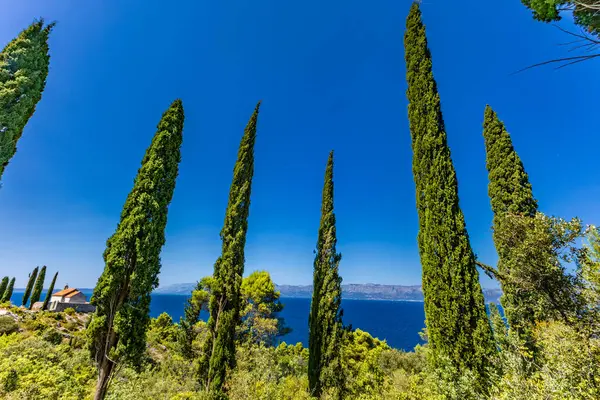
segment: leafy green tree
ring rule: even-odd
[[[27,302],[28,301],[34,284],[37,277],[39,267],[35,267],[33,271],[29,275],[29,279],[23,296],[22,303],[23,306],[26,306]]]
[[[5,302],[10,301],[10,300],[12,296],[15,280],[15,278],[13,277],[10,282],[6,290],[5,290],[0,302]]]
[[[47,310],[49,303],[50,299],[51,299],[55,284],[58,274],[58,272],[56,272],[52,280],[45,298],[42,308],[42,310]]]
[[[333,151],[331,151],[327,162],[322,199],[321,215],[313,274],[313,290],[309,323],[309,361],[308,370],[310,395],[319,398],[324,390],[331,389],[335,391],[338,398],[342,397],[344,393],[341,353],[343,342],[344,329],[342,321],[343,311],[341,307],[341,284],[342,280],[339,274],[339,264],[342,256],[336,250],[337,239],[336,232],[336,220],[334,210],[334,193],[333,170],[334,164]]]
[[[277,314],[283,310],[283,305],[279,300],[280,296],[280,292],[276,290],[275,285],[267,271],[255,271],[247,277],[243,279],[241,288],[242,302],[241,313],[240,317],[242,322],[238,330],[238,336],[244,341],[259,344],[274,345],[276,338],[284,335],[292,331],[285,324],[284,319]]]
[[[432,61],[418,3],[414,1],[409,12],[404,39],[408,86],[407,95],[409,102],[408,110],[413,152],[413,170],[417,196],[416,200],[419,219],[418,243],[422,267],[426,323],[433,364],[442,357],[448,358],[459,371],[467,369],[476,373],[483,388],[489,365],[489,357],[495,353],[491,329],[487,316],[474,255],[470,245],[463,214],[459,206],[457,177],[452,162],[442,115],[440,100],[432,70]]]
[[[0,283],[0,299],[3,298],[5,292],[7,288],[9,281],[9,277],[7,276],[5,277],[4,277]]]
[[[42,292],[45,279],[46,270],[46,266],[43,266],[39,273],[35,283],[33,291],[31,296],[30,307],[29,305],[30,310],[32,308],[34,303],[39,301]]]
[[[3,49],[0,55],[0,180],[5,168],[16,152],[17,144],[28,121],[33,114],[44,89],[49,67],[49,56],[48,37],[55,23],[44,26],[44,20],[35,22],[23,31]]]
[[[239,147],[238,155],[233,174],[233,180],[230,190],[224,225],[220,235],[222,242],[222,253],[214,265],[214,283],[211,288],[211,295],[209,305],[210,316],[208,322],[209,335],[205,343],[204,354],[200,362],[200,370],[206,389],[216,397],[223,397],[222,389],[226,376],[227,368],[233,368],[235,364],[235,341],[236,327],[239,323],[240,308],[241,286],[244,269],[244,251],[246,239],[251,192],[251,186],[254,169],[254,149],[257,121],[260,104],[259,101],[247,125]]]
[[[600,2],[596,0],[521,0],[524,5],[533,11],[533,15],[534,19],[544,22],[551,22],[561,20],[560,11],[572,11],[573,16],[575,23],[591,33],[598,35],[600,32]]]
[[[506,273],[499,276],[500,282],[504,281],[503,285],[508,286],[522,297],[523,301],[510,303],[510,313],[506,310],[507,317],[509,324],[517,318],[513,323],[520,327],[528,327],[529,331],[538,321],[560,320],[568,324],[575,323],[581,311],[580,286],[576,276],[568,273],[567,269],[570,264],[577,263],[581,252],[577,243],[583,237],[583,228],[580,220],[576,218],[569,221],[554,217],[549,217],[539,212],[533,217],[515,214],[507,214],[502,218],[502,222],[495,227],[494,236],[497,242],[506,247],[508,256],[502,259]],[[524,321],[528,321],[529,325],[525,325]]]
[[[193,346],[193,342],[197,335],[196,325],[200,319],[200,315],[201,311],[208,311],[208,305],[210,298],[210,286],[212,282],[212,277],[205,277],[198,282],[190,297],[187,301],[183,317],[180,318],[180,331],[178,337],[178,341],[182,355],[188,359],[194,358]]]
[[[107,247],[104,253],[105,269],[99,278],[91,299],[96,308],[87,330],[91,339],[91,355],[98,366],[99,373],[95,395],[95,400],[104,399],[116,362],[123,362],[138,366],[146,349],[146,331],[150,320],[149,311],[152,290],[158,286],[158,275],[161,267],[160,253],[165,241],[164,231],[166,226],[168,206],[172,198],[178,173],[184,118],[182,102],[176,99],[163,114],[151,144],[146,151],[132,189],[126,200],[116,232],[107,240]]]

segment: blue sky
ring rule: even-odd
[[[4,46],[37,16],[59,21],[50,39],[51,65],[45,92],[18,145],[18,151],[4,175],[0,198],[0,275],[17,275],[17,287],[24,287],[28,272],[38,264],[60,272],[58,284],[92,288],[103,268],[102,254],[106,239],[114,232],[125,198],[162,112],[177,96],[183,99],[186,115],[179,180],[170,209],[160,280],[162,285],[194,281],[210,273],[221,248],[219,239],[238,143],[255,103],[262,98],[246,256],[246,271],[268,269],[277,283],[306,284],[311,283],[313,250],[317,234],[324,169],[329,149],[336,149],[335,189],[341,271],[345,283],[419,284],[421,273],[416,242],[417,222],[408,125],[403,40],[404,24],[410,0],[370,2],[351,0],[284,2],[278,0],[217,2],[177,1],[41,1],[13,2],[0,13],[0,46]],[[489,3],[471,0],[459,4],[438,0],[428,0],[422,6],[454,162],[458,173],[460,197],[474,251],[485,261],[493,264],[496,258],[490,233],[491,215],[487,190],[482,123],[485,104],[489,102],[506,124],[533,183],[534,192],[544,212],[565,217],[580,216],[586,223],[599,223],[597,164],[598,135],[596,94],[600,92],[596,61],[558,70],[543,68],[512,75],[517,69],[568,53],[559,45],[571,39],[554,27],[534,21],[518,0]],[[481,278],[484,286],[495,286],[487,277]]]

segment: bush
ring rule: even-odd
[[[75,315],[76,312],[74,308],[69,307],[64,310],[64,314],[71,316]]]
[[[42,338],[44,340],[52,344],[57,345],[61,343],[63,338],[63,335],[59,332],[54,329],[50,328],[43,333]]]
[[[17,331],[18,330],[18,326],[17,324],[12,317],[8,316],[0,316],[0,335],[9,334],[10,334]]]
[[[8,372],[6,376],[4,378],[2,382],[2,386],[5,393],[9,393],[13,391],[17,388],[18,379],[18,375],[16,370],[11,368]]]

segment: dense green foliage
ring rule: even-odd
[[[234,169],[224,224],[220,234],[222,242],[222,253],[215,263],[209,306],[210,316],[208,322],[209,334],[204,346],[204,354],[200,363],[200,370],[206,387],[216,395],[220,396],[226,376],[227,368],[235,367],[235,340],[236,328],[240,319],[240,306],[241,286],[245,260],[244,253],[248,223],[252,181],[254,170],[254,149],[260,101],[256,107],[247,125],[239,147],[237,159]]]
[[[600,32],[600,3],[596,0],[521,0],[523,4],[533,11],[533,15],[536,20],[547,22],[557,21],[561,19],[560,11],[572,10],[575,23],[591,33],[598,35]]]
[[[145,336],[149,320],[150,293],[158,284],[158,274],[160,270],[160,252],[165,241],[164,232],[166,226],[168,206],[173,196],[180,158],[184,117],[182,102],[176,99],[163,114],[151,144],[146,151],[132,189],[126,200],[116,232],[107,240],[107,247],[104,253],[105,268],[96,285],[90,302],[97,307],[88,329],[92,341],[90,349],[92,357],[99,366],[99,373],[97,398],[102,399],[116,361],[139,365],[146,348]]]
[[[408,87],[407,92],[409,103],[408,109],[413,153],[413,171],[416,188],[419,223],[418,243],[422,269],[422,278],[426,317],[427,335],[431,348],[432,361],[435,365],[447,358],[451,364],[459,370],[468,369],[480,377],[483,386],[489,365],[489,358],[495,353],[490,326],[485,310],[484,301],[474,257],[470,245],[463,214],[459,206],[457,180],[448,145],[442,114],[439,94],[432,70],[432,62],[418,3],[414,2],[408,16],[404,40]]]
[[[314,263],[313,282],[313,290],[309,320],[309,359],[308,370],[310,394],[316,397],[320,397],[323,391],[330,388],[336,390],[339,398],[344,394],[343,383],[343,371],[341,361],[341,348],[344,331],[342,321],[343,312],[341,308],[341,278],[338,271],[341,255],[336,250],[337,239],[336,230],[336,222],[334,210],[334,195],[333,172],[334,163],[332,151],[329,155],[326,168],[322,198],[321,215],[316,252]]]
[[[536,319],[533,307],[535,291],[515,286],[509,279],[512,271],[516,276],[524,266],[515,262],[516,256],[511,238],[501,234],[506,231],[501,226],[508,213],[528,217],[533,217],[537,211],[537,202],[534,198],[530,182],[520,158],[514,149],[511,138],[505,127],[490,106],[486,106],[484,116],[483,130],[486,152],[486,165],[489,177],[488,191],[494,216],[493,223],[493,237],[499,258],[497,270],[500,281],[503,292],[501,302],[510,327],[518,332],[520,337],[529,340],[526,334],[533,326]]]
[[[0,299],[2,299],[3,298],[9,283],[9,277],[7,276],[5,276],[0,283]]]
[[[199,333],[196,328],[196,324],[199,322],[201,310],[208,311],[208,303],[210,299],[210,286],[212,282],[212,277],[205,277],[198,282],[186,304],[183,317],[180,320],[180,328],[179,339],[180,351],[185,358],[190,359],[194,357],[193,342]]]
[[[51,299],[55,284],[58,274],[58,272],[56,272],[53,278],[49,287],[44,301],[42,306],[42,310],[46,310],[48,307],[50,299]]]
[[[33,114],[44,89],[49,67],[48,38],[54,24],[44,25],[44,21],[40,20],[34,23],[24,30],[0,52],[0,179],[2,178],[5,168],[16,152],[17,144],[28,121]]]
[[[283,310],[283,305],[279,300],[280,292],[276,290],[275,285],[267,271],[255,271],[247,277],[243,279],[241,287],[241,297],[242,305],[240,308],[240,316],[241,322],[238,327],[237,336],[239,341],[268,345],[274,345],[277,338],[289,333],[290,329],[286,327],[283,318],[277,314]]]
[[[29,278],[22,300],[22,305],[26,307],[28,301],[37,276],[39,267],[35,267],[33,271],[30,273]]]
[[[42,292],[45,279],[46,270],[47,266],[43,266],[39,273],[35,283],[34,288],[32,292],[30,303],[30,309],[32,308],[34,303],[39,301]]]
[[[15,279],[14,277],[13,277],[8,285],[8,286],[4,292],[3,296],[0,299],[0,303],[7,302],[11,299],[14,287]]]

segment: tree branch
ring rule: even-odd
[[[484,273],[489,277],[494,280],[501,281],[503,280],[503,276],[493,267],[476,260],[475,262],[477,266],[478,266],[483,269]]]

